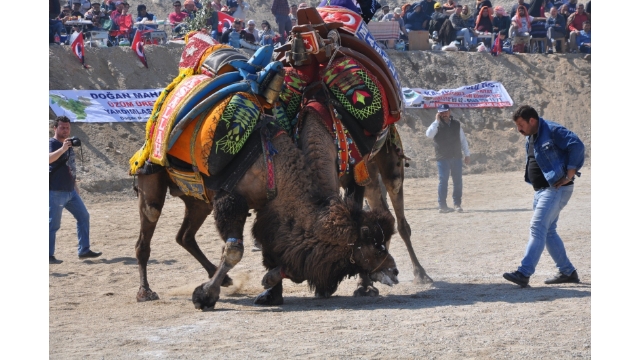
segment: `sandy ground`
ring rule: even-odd
[[[235,285],[224,290],[214,312],[195,311],[190,299],[193,288],[206,280],[206,273],[195,260],[173,240],[182,218],[183,204],[177,197],[168,200],[152,243],[149,277],[151,287],[161,296],[159,301],[137,304],[138,274],[134,250],[139,224],[136,202],[133,196],[113,198],[94,196],[87,203],[92,219],[92,249],[105,252],[100,259],[80,261],[76,255],[75,222],[66,211],[58,237],[56,256],[65,263],[49,266],[49,355],[56,359],[85,358],[290,358],[300,356],[311,358],[487,358],[494,359],[591,357],[591,170],[584,169],[570,202],[561,214],[559,229],[571,260],[578,269],[582,284],[547,286],[542,281],[555,272],[554,264],[545,250],[529,288],[523,289],[504,280],[501,273],[517,268],[526,245],[533,192],[522,180],[522,172],[468,175],[464,177],[463,213],[439,214],[437,210],[436,178],[406,179],[406,211],[416,252],[427,272],[435,281],[432,287],[412,284],[413,275],[407,252],[399,236],[394,234],[391,251],[400,269],[400,284],[393,287],[379,285],[380,296],[376,298],[352,298],[356,279],[346,279],[330,299],[315,299],[304,283],[297,285],[285,280],[285,302],[282,306],[256,307],[252,301],[261,290],[260,281],[264,272],[259,252],[250,252],[250,221],[244,230],[247,247],[243,260],[230,273]],[[219,259],[222,244],[210,218],[197,236],[203,251],[212,259]]]

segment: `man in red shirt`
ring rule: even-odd
[[[583,4],[579,4],[576,12],[570,15],[567,21],[567,27],[570,33],[569,34],[570,52],[575,53],[578,51],[577,40],[581,30],[583,30],[583,23],[588,20],[590,20],[590,14],[586,13],[585,9]]]
[[[179,33],[181,29],[181,27],[180,23],[182,23],[188,16],[188,14],[182,11],[181,10],[182,5],[180,1],[176,1],[173,3],[174,11],[175,12],[170,13],[168,18],[171,25],[172,25],[174,33]]]

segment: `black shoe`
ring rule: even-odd
[[[85,253],[78,256],[80,260],[81,259],[90,258],[94,258],[98,257],[102,255],[102,252],[94,252],[90,250]]]
[[[444,206],[446,207],[440,207],[439,209],[439,213],[449,213],[454,211],[455,210],[448,207]]]
[[[503,276],[506,280],[510,281],[519,285],[523,288],[527,286],[530,278],[525,276],[521,273],[519,271],[515,271],[515,272],[508,273],[504,273]]]
[[[60,264],[64,261],[56,259],[54,256],[49,256],[49,264]]]
[[[579,276],[578,278],[577,270],[575,270],[571,273],[572,274],[568,276],[559,272],[555,275],[552,277],[545,280],[545,284],[550,284],[571,283],[579,283],[580,281]]]

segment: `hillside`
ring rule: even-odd
[[[390,51],[389,55],[400,72],[403,86],[438,90],[463,86],[489,80],[500,81],[515,102],[514,107],[503,109],[453,109],[453,116],[464,124],[472,155],[472,164],[464,169],[465,173],[499,172],[521,170],[524,160],[523,137],[516,132],[510,117],[516,106],[529,104],[537,108],[542,116],[565,125],[578,134],[587,146],[586,166],[590,166],[591,134],[591,63],[578,55],[548,55],[530,54],[494,57],[481,53],[457,53],[424,51],[404,52]],[[144,69],[130,48],[86,48],[85,55],[89,69],[83,69],[67,46],[49,45],[49,88],[53,90],[82,89],[99,89],[106,90],[160,88],[166,86],[177,74],[177,65],[183,46],[173,44],[168,46],[145,46],[149,67]],[[90,192],[122,191],[130,189],[132,179],[127,174],[129,157],[141,146],[144,139],[144,123],[76,123],[71,131],[83,140],[83,160],[79,174],[81,188]],[[398,123],[407,155],[412,159],[406,177],[424,177],[437,175],[432,142],[423,135],[435,116],[435,110],[409,109],[405,120]]]

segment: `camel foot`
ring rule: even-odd
[[[259,305],[283,305],[283,298],[281,293],[277,294],[271,289],[267,289],[260,294],[254,301],[254,304]]]
[[[205,311],[214,309],[216,303],[219,298],[219,288],[216,295],[210,296],[203,288],[204,284],[195,288],[192,297],[192,301],[196,309]]]
[[[263,278],[261,283],[264,289],[270,289],[275,286],[280,282],[282,281],[282,277],[280,274],[280,269],[279,267],[275,269],[273,269],[265,274]]]
[[[353,296],[356,297],[364,297],[368,296],[371,297],[375,297],[379,295],[379,290],[373,286],[368,286],[365,288],[364,286],[360,286],[354,291]]]
[[[232,285],[233,285],[233,280],[227,275],[226,274],[221,285],[223,287],[228,287]]]
[[[148,301],[159,300],[159,297],[156,292],[152,291],[152,290],[147,288],[147,289],[141,286],[136,296],[137,302],[144,302]]]
[[[415,269],[414,271],[414,275],[413,284],[415,285],[432,284],[433,282],[432,278],[430,278],[424,270],[425,269]]]

